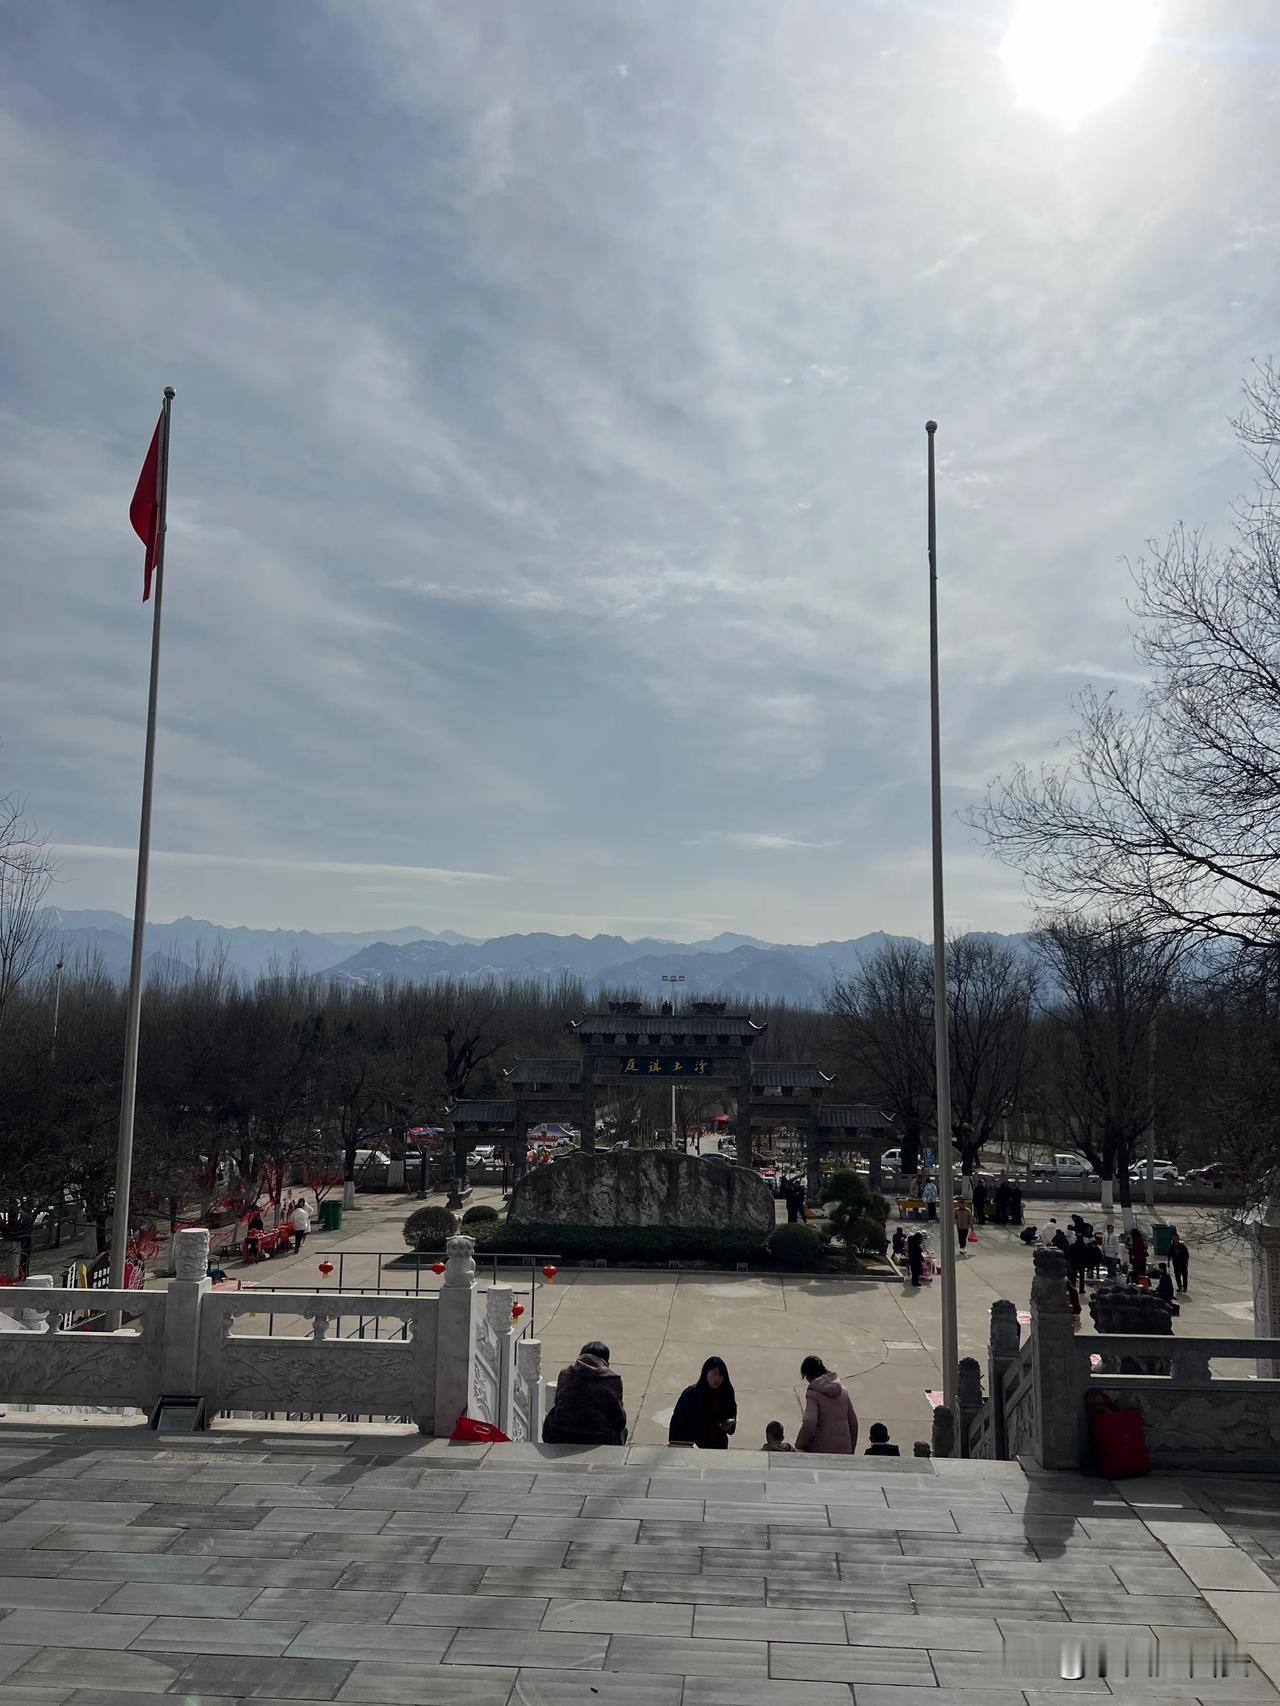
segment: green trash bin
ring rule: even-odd
[[[342,1224],[343,1206],[340,1199],[327,1199],[320,1204],[321,1225],[323,1230],[331,1232],[339,1230]]]
[[[1167,1258],[1170,1253],[1173,1235],[1176,1229],[1172,1223],[1153,1223],[1153,1244],[1155,1255],[1161,1258]]]

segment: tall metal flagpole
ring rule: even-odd
[[[173,387],[165,387],[158,475],[158,502],[157,553],[154,574],[154,604],[139,843],[117,1157],[109,1277],[111,1289],[124,1289],[128,1235],[145,924],[149,862],[160,637],[164,574],[171,406],[175,393]]]
[[[934,995],[936,1086],[936,1127],[938,1148],[941,1258],[942,1386],[944,1405],[956,1416],[958,1373],[958,1337],[956,1303],[957,1236],[953,1216],[953,1165],[951,1135],[951,1107],[943,872],[943,829],[941,792],[935,468],[935,420],[926,422],[928,453],[928,547],[930,602],[930,685]]]

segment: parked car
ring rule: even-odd
[[[1133,1172],[1135,1177],[1145,1180],[1150,1172],[1155,1181],[1170,1182],[1177,1182],[1179,1175],[1176,1165],[1167,1159],[1156,1158],[1149,1164],[1144,1160]]]
[[[1212,1162],[1203,1167],[1189,1170],[1184,1176],[1187,1183],[1204,1184],[1217,1188],[1238,1184],[1241,1180],[1237,1170],[1222,1162]]]
[[[902,1169],[902,1153],[901,1148],[893,1148],[882,1153],[880,1160],[880,1165],[883,1172],[895,1175],[900,1174]]]
[[[1049,1162],[1038,1162],[1033,1165],[1032,1172],[1034,1178],[1043,1179],[1076,1180],[1084,1180],[1090,1177],[1090,1170],[1087,1163],[1080,1157],[1068,1154],[1057,1154]]]

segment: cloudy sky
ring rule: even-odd
[[[1123,557],[1179,518],[1217,530],[1250,476],[1226,426],[1251,361],[1277,347],[1280,16],[1272,0],[1163,0],[1157,37],[1128,90],[1073,124],[1029,102],[998,51],[1019,0],[221,0],[217,3],[0,0],[0,248],[5,265],[0,377],[0,792],[14,788],[60,852],[59,905],[130,908],[150,630],[128,504],[165,383],[176,386],[151,912],[257,925],[596,931],[695,937],[728,928],[795,942],[887,929],[929,933],[924,419],[938,417],[949,910],[955,924],[1018,929],[1026,917],[1018,879],[986,859],[957,816],[996,770],[1051,754],[1085,681],[1133,693]]]

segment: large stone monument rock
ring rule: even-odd
[[[677,1152],[654,1150],[628,1150],[604,1152],[580,1152],[529,1171],[514,1187],[509,1213],[510,1222],[518,1224],[699,1228],[753,1231],[766,1237],[775,1224],[773,1194],[762,1178],[752,1170]]]

